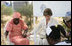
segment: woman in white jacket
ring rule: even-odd
[[[35,28],[32,32],[31,31],[29,35],[34,34],[34,31],[38,32],[37,33],[40,37],[41,38],[37,38],[36,41],[36,45],[49,45],[46,38],[46,33],[50,34],[49,33],[52,31],[48,31],[47,33],[46,29],[50,27],[48,26],[54,25],[59,23],[55,20],[55,19],[50,16],[52,16],[52,12],[50,8],[46,8],[44,11],[44,14],[43,12],[44,17],[40,22],[36,28],[35,26]]]

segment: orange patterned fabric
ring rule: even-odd
[[[14,12],[13,17],[14,18],[21,18],[21,14],[18,12]]]
[[[19,20],[19,24],[15,25],[13,22],[13,18],[11,21],[10,20],[6,27],[6,31],[9,31],[9,37],[10,41],[14,43],[16,45],[29,45],[29,40],[27,38],[23,38],[22,35],[22,31],[20,30],[24,29],[25,30],[29,28],[27,27],[26,23],[21,20]],[[17,13],[12,17],[16,18],[14,17],[20,18],[20,14],[18,13]]]

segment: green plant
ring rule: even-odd
[[[1,15],[11,15],[13,12],[13,10],[11,6],[9,7],[5,6],[7,5],[1,4]]]

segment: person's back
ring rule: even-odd
[[[60,42],[60,38],[61,40],[60,36],[61,37],[60,31],[65,37],[66,35],[66,33],[64,29],[61,25],[57,25],[57,28],[55,25],[50,27],[52,31],[51,32],[49,35],[46,34],[48,42],[52,45],[57,43]]]

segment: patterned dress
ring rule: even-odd
[[[26,23],[21,20],[19,20],[19,22],[16,26],[13,22],[13,18],[11,21],[9,21],[6,27],[6,31],[9,31],[9,40],[16,45],[29,45],[29,40],[27,38],[23,38],[22,35],[22,31],[20,30],[25,30],[29,28],[27,27]],[[14,16],[16,17],[19,17],[21,16],[17,13],[16,12]],[[18,16],[18,15],[19,15],[20,16]]]

